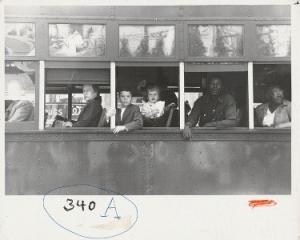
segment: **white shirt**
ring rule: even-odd
[[[267,112],[263,120],[263,126],[270,126],[268,127],[274,126],[274,120],[276,109],[272,114],[269,109],[269,107],[267,111]]]
[[[148,102],[144,103],[143,107],[142,108],[141,112],[143,116],[147,114],[148,113],[150,113],[156,109],[160,110],[159,111],[158,114],[155,115],[150,118],[157,118],[163,115],[164,113],[164,109],[163,111],[165,104],[165,102],[163,101],[157,101],[156,103],[152,103]]]
[[[121,108],[121,122],[122,120],[122,119],[124,112],[126,109],[127,108]]]

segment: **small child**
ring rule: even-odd
[[[121,131],[125,131],[129,132],[133,130],[142,128],[143,126],[143,121],[141,113],[139,107],[132,104],[131,105],[132,96],[132,92],[130,88],[126,87],[125,87],[119,90],[119,97],[121,105],[121,109],[118,108],[116,112],[116,126],[113,130],[114,134],[118,133]]]
[[[165,102],[163,101],[159,101],[159,89],[157,86],[153,85],[154,86],[149,86],[147,90],[148,102],[146,102],[143,106],[141,111],[144,118],[149,119],[153,119],[153,120],[160,117],[164,114],[164,110]]]

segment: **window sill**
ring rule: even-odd
[[[69,129],[38,130],[10,131],[6,131],[6,141],[121,141],[127,140],[130,141],[185,141],[182,136],[182,131],[177,128],[145,128],[127,133],[113,134],[111,129],[105,128],[71,128]],[[278,141],[291,142],[291,129],[258,128],[251,130],[244,128],[228,128],[224,129],[210,128],[201,129],[193,128],[193,139],[190,141],[265,141],[276,142]]]

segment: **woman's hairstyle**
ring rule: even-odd
[[[94,92],[97,93],[96,97],[99,97],[100,95],[100,90],[98,85],[94,84],[91,85]]]

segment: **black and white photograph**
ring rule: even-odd
[[[35,56],[35,24],[33,23],[20,23],[12,22],[14,23],[9,23],[5,24],[5,55],[12,56]]]
[[[22,203],[17,209],[23,206],[38,212],[29,217],[43,216],[35,233],[26,230],[25,236],[12,230],[11,224],[30,226],[22,220],[16,221],[16,213],[12,205],[5,209],[1,236],[5,239],[42,239],[44,229],[50,226],[51,232],[47,239],[235,239],[299,239],[300,204],[296,204],[299,185],[299,166],[296,162],[297,148],[294,125],[297,120],[297,80],[298,62],[293,51],[300,53],[297,44],[292,42],[295,24],[299,23],[300,6],[296,1],[258,2],[237,1],[233,4],[215,1],[198,4],[194,1],[138,3],[116,1],[101,3],[63,3],[38,4],[36,0],[21,4],[14,0],[13,3],[0,3],[3,26],[3,88],[2,99],[4,103],[3,118],[3,201],[7,204],[10,197],[14,203],[29,198],[37,204]],[[163,218],[154,221],[155,207]],[[178,211],[180,223],[173,220]],[[239,219],[246,222],[239,227]],[[279,226],[285,220],[287,227]]]
[[[86,57],[105,56],[106,33],[105,25],[71,24],[49,24],[49,56],[75,57]]]

